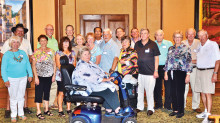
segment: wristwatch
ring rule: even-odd
[[[213,72],[213,74],[218,74],[218,72]]]
[[[113,73],[115,71],[111,69],[110,68],[109,73]]]

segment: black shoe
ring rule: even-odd
[[[149,116],[153,114],[153,111],[149,110],[148,109],[147,114]]]
[[[184,113],[177,113],[177,114],[176,118],[180,118],[184,116]]]
[[[137,109],[136,108],[136,113],[138,113],[142,111],[143,110]]]
[[[169,111],[173,111],[172,108],[164,108],[167,109]]]
[[[10,110],[5,110],[5,116],[4,117],[6,118],[10,118],[10,112],[11,114]]]
[[[169,114],[169,116],[173,116],[177,115],[177,112],[174,112],[173,110],[173,112]]]
[[[72,110],[67,110],[67,113],[68,115],[72,113]]]
[[[25,108],[24,109],[24,113],[27,114],[32,114],[32,111],[28,109],[30,108],[27,107]]]

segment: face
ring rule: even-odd
[[[112,36],[110,32],[111,31],[106,31],[104,32],[103,33],[104,39],[107,43],[112,37]]]
[[[205,31],[200,31],[198,35],[199,39],[200,39],[201,43],[205,43],[208,39],[208,36]]]
[[[12,43],[11,44],[11,48],[14,49],[18,49],[20,45],[20,44],[19,40],[13,39]]]
[[[48,42],[45,38],[41,38],[39,42],[39,43],[41,46],[42,47],[46,47]]]
[[[77,44],[79,45],[83,45],[83,40],[82,36],[77,36],[76,39]]]
[[[119,39],[120,38],[125,35],[125,32],[121,29],[117,29],[116,35]]]
[[[96,39],[100,39],[102,35],[101,30],[100,28],[96,28],[95,31],[95,37]]]
[[[70,26],[69,25],[66,29],[66,35],[69,36],[73,36],[74,32],[73,28]]]
[[[189,41],[193,41],[195,36],[195,34],[194,30],[188,30],[187,34],[187,38]]]
[[[136,38],[140,37],[139,36],[139,33],[137,29],[133,29],[131,32],[131,37]]]
[[[122,47],[124,50],[128,48],[130,45],[130,41],[127,39],[126,39],[122,41]]]
[[[141,39],[144,40],[148,40],[149,38],[149,34],[147,30],[143,30],[141,33]]]
[[[163,32],[158,31],[155,36],[156,40],[159,42],[161,42],[164,38]]]
[[[94,37],[90,35],[87,37],[87,40],[88,44],[94,44]]]
[[[53,35],[54,31],[54,29],[52,25],[47,25],[47,27],[45,29],[46,35],[51,37]]]
[[[22,38],[24,37],[24,29],[22,28],[17,28],[14,34],[16,35],[14,36],[18,36]]]
[[[81,56],[81,60],[86,61],[84,62],[89,62],[90,60],[91,55],[89,51],[84,51]]]
[[[176,45],[180,45],[183,38],[181,34],[175,34],[174,39],[174,41]]]
[[[69,46],[69,41],[64,41],[63,44],[63,48],[68,48]]]

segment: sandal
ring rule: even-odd
[[[63,117],[65,117],[65,115],[63,111],[59,112],[58,111],[58,116]]]
[[[26,120],[27,118],[27,117],[23,115],[24,116],[19,116],[17,117],[21,120]]]
[[[40,113],[36,115],[39,119],[44,120],[46,118]]]
[[[72,113],[72,110],[67,110],[67,113],[68,115]]]
[[[11,117],[11,122],[17,122],[17,121],[16,117]]]
[[[44,114],[49,116],[53,116],[53,115],[49,110],[45,112],[44,113]]]

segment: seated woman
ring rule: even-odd
[[[103,105],[106,109],[106,116],[114,115],[119,116],[125,116],[126,114],[127,113],[123,113],[122,110],[120,112],[120,106],[116,89],[115,90],[115,85],[110,81],[114,79],[113,77],[107,78],[104,71],[97,65],[90,61],[91,54],[89,49],[86,47],[84,47],[80,49],[78,53],[80,59],[77,63],[76,67],[72,74],[72,83],[76,85],[80,85],[87,86],[87,91],[76,91],[75,94],[80,94],[83,96],[87,96],[91,95],[103,97],[105,100],[103,104]]]

